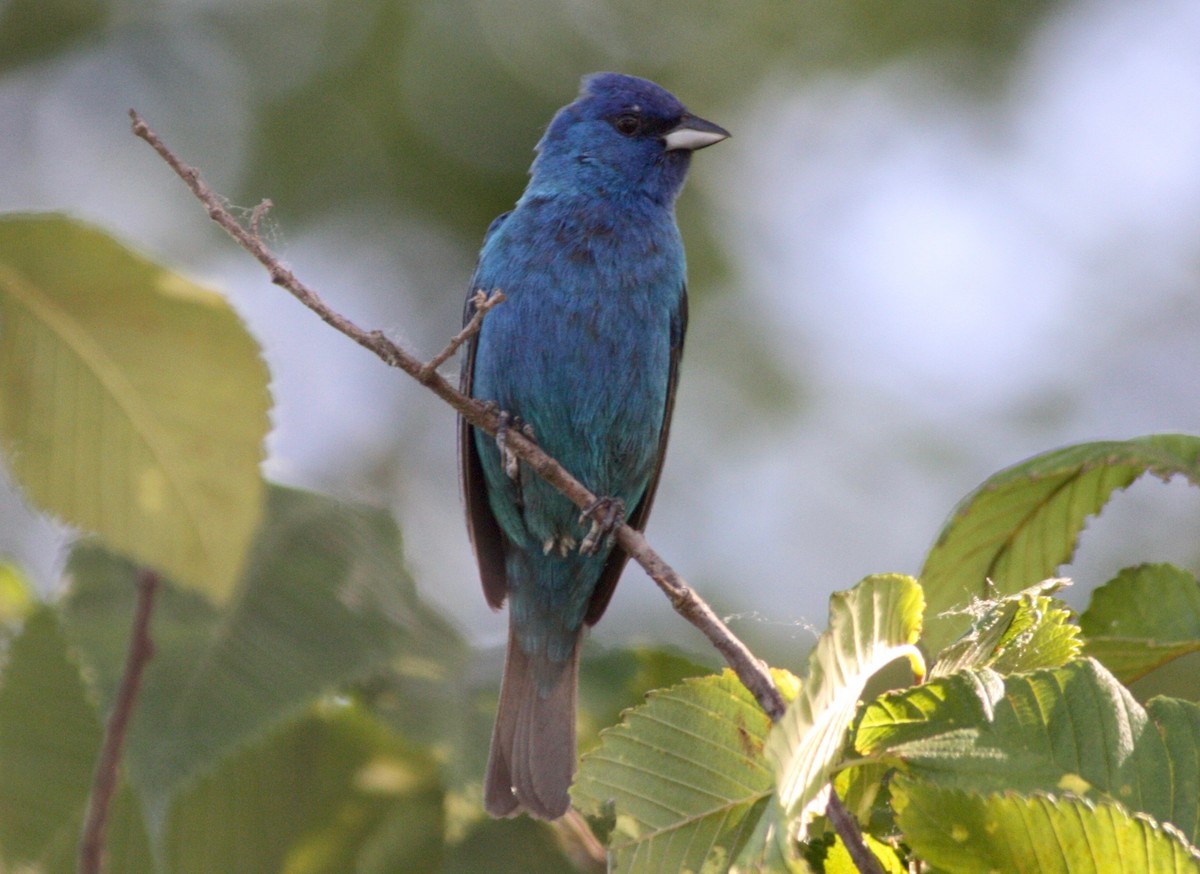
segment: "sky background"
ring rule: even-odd
[[[0,211],[59,210],[105,227],[129,245],[227,294],[265,350],[276,404],[265,472],[272,479],[395,510],[418,587],[482,645],[503,644],[505,623],[484,605],[460,513],[453,416],[446,407],[305,312],[217,230],[155,155],[129,133],[126,109],[135,106],[174,149],[241,208],[272,198],[271,241],[292,268],[336,308],[429,357],[455,332],[475,255],[487,222],[519,197],[534,144],[555,109],[573,98],[581,74],[608,68],[650,77],[676,93],[693,111],[730,129],[734,138],[698,155],[678,210],[690,261],[691,321],[672,443],[648,535],[651,542],[762,654],[783,659],[824,625],[827,596],[872,572],[915,572],[953,505],[994,471],[1063,444],[1168,431],[1200,433],[1200,10],[1194,0],[1031,2],[580,2],[557,0],[339,3],[211,0],[154,3],[0,2]],[[1139,482],[1091,523],[1074,567],[1073,604],[1127,563],[1167,560],[1196,566],[1200,494],[1180,483]],[[703,652],[700,636],[678,619],[639,568],[631,567],[595,636],[600,642],[666,640]],[[29,513],[11,488],[0,489],[0,556],[15,556],[47,594],[57,589],[65,532]]]

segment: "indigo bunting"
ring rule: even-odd
[[[514,209],[496,219],[486,231],[463,322],[475,315],[474,291],[502,290],[508,299],[487,313],[464,358],[461,383],[466,394],[494,403],[506,417],[529,428],[536,442],[595,494],[603,497],[590,525],[571,502],[503,452],[498,441],[460,421],[459,448],[468,526],[488,603],[497,610],[508,598],[510,611],[506,659],[486,778],[485,807],[493,817],[525,812],[549,820],[566,813],[575,765],[575,699],[581,634],[604,613],[628,557],[610,538],[622,518],[640,530],[647,520],[664,458],[687,319],[684,252],[673,208],[688,169],[691,152],[728,138],[728,131],[690,114],[674,96],[649,80],[603,72],[584,78],[579,97],[556,114],[537,146],[528,184]]]

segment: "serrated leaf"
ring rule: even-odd
[[[1192,874],[1200,871],[1200,855],[1173,829],[1145,816],[1132,814],[1120,804],[1046,795],[978,794],[914,780],[900,775],[893,782],[893,798],[904,839],[918,857],[940,871],[964,874],[1034,871],[1047,874]]]
[[[268,426],[268,375],[255,343],[225,299],[132,252],[99,230],[58,215],[0,218],[0,445],[25,493],[40,509],[101,537],[113,549],[219,601],[231,593],[262,509],[263,487],[258,469]]]
[[[928,604],[924,643],[935,652],[967,628],[971,618],[958,611],[972,598],[990,598],[989,579],[999,594],[1014,593],[1055,574],[1059,566],[1070,560],[1086,518],[1100,511],[1113,494],[1147,473],[1166,479],[1179,473],[1200,484],[1200,438],[1186,435],[1153,435],[1124,441],[1110,441],[1076,445],[1034,457],[992,476],[957,506],[926,559],[920,577]]]
[[[1171,809],[1161,812],[1161,818],[1177,826],[1192,844],[1200,846],[1200,704],[1176,699],[1159,697],[1148,702],[1146,710],[1157,727],[1167,751],[1167,756],[1170,763]]]
[[[421,653],[444,623],[418,601],[403,564],[397,530],[386,512],[345,505],[311,493],[273,487],[269,494],[267,514],[254,545],[236,603],[223,612],[189,592],[167,587],[161,589],[151,628],[157,651],[146,671],[127,746],[128,773],[146,803],[152,833],[161,827],[167,800],[180,784],[212,767],[223,756],[298,714],[320,695],[350,681],[384,670],[394,659]],[[86,661],[100,701],[110,703],[123,664],[125,639],[132,610],[132,565],[93,545],[76,549],[68,566],[73,585],[64,606],[68,627]]]
[[[1024,672],[1063,665],[1079,653],[1078,628],[1072,623],[1070,611],[1058,601],[1048,596],[1068,581],[1055,579],[1041,582],[1018,593],[995,600],[980,601],[966,609],[977,617],[968,631],[939,654],[930,674],[931,678],[946,676],[961,670],[989,667],[1001,674]]]
[[[584,752],[597,743],[599,731],[618,723],[627,709],[642,703],[651,691],[675,686],[687,679],[711,674],[712,670],[679,653],[662,648],[637,646],[603,650],[590,646],[581,660],[577,722]]]
[[[1200,586],[1192,573],[1168,564],[1146,564],[1122,570],[1116,577],[1093,592],[1091,604],[1080,618],[1080,626],[1086,637],[1085,651],[1100,661],[1123,682],[1129,683],[1172,660],[1200,650]]]
[[[1054,670],[1004,678],[988,670],[963,672],[910,690],[881,697],[867,706],[855,735],[855,748],[864,755],[884,757],[915,777],[957,788],[987,791],[1070,791],[1077,795],[1106,796],[1184,830],[1194,840],[1196,789],[1195,740],[1177,725],[1174,745],[1165,744],[1162,732],[1131,694],[1094,660],[1084,659]]]
[[[918,676],[924,675],[924,659],[914,644],[920,633],[924,604],[920,586],[912,578],[896,575],[866,577],[856,588],[830,596],[830,629],[821,635],[809,661],[809,675],[799,695],[770,733],[766,752],[775,769],[780,800],[789,817],[799,817],[799,839],[804,840],[808,820],[816,811],[811,809],[842,755],[846,732],[857,710],[858,700],[868,680],[881,668],[902,657],[907,658]]]
[[[78,665],[71,660],[53,610],[42,606],[31,615],[23,630],[13,642],[0,691],[0,849],[6,870],[22,870],[22,865],[40,861],[66,845],[74,853],[102,734],[95,710],[87,700]]]
[[[608,844],[616,872],[647,872],[727,869],[753,830],[771,793],[773,780],[762,750],[771,722],[748,691],[729,670],[720,675],[689,680],[680,685],[651,693],[645,704],[627,712],[621,726],[602,732],[599,748],[584,756],[571,792],[574,805],[587,816],[615,818]],[[795,681],[781,672],[775,672],[783,687]]]

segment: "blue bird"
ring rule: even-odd
[[[538,144],[527,187],[513,210],[497,218],[486,232],[463,322],[475,315],[474,291],[502,290],[508,299],[487,313],[463,360],[462,388],[473,397],[494,403],[511,421],[531,428],[535,441],[602,500],[590,527],[573,504],[527,469],[517,469],[496,440],[460,421],[460,459],[468,525],[487,600],[495,610],[510,601],[508,649],[486,778],[485,807],[492,816],[512,816],[522,811],[549,820],[565,814],[575,765],[575,700],[581,635],[604,613],[628,557],[608,536],[623,516],[639,530],[647,521],[664,458],[687,319],[684,252],[673,207],[688,170],[691,152],[728,138],[728,131],[690,114],[674,96],[651,81],[610,72],[585,76],[579,97],[556,114]]]

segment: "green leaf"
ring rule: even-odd
[[[762,752],[771,721],[730,670],[719,675],[689,680],[672,688],[651,693],[646,703],[627,712],[621,725],[602,732],[599,748],[584,756],[571,793],[575,806],[586,815],[611,819],[613,823],[608,845],[617,872],[696,870],[707,864],[724,871],[748,838],[772,793],[772,776]],[[778,671],[775,678],[786,691],[796,680]]]
[[[211,767],[235,746],[247,743],[304,710],[315,698],[353,680],[385,670],[393,661],[421,654],[443,624],[419,602],[403,565],[398,533],[385,512],[340,504],[314,494],[275,487],[269,493],[267,514],[252,551],[236,602],[223,612],[192,593],[168,587],[162,588],[151,627],[157,651],[146,671],[128,742],[127,760],[132,781],[145,799],[153,833],[160,825],[167,800],[180,783]],[[133,602],[133,566],[93,545],[77,548],[68,567],[73,585],[64,607],[69,629],[83,654],[101,702],[111,702],[120,673]]]
[[[893,785],[893,798],[906,844],[935,870],[963,874],[1036,871],[1040,874],[1179,874],[1200,872],[1200,855],[1173,829],[1142,815],[1134,815],[1119,804],[1045,795],[981,794],[946,788],[898,776]]]
[[[929,604],[924,643],[934,652],[959,635],[970,623],[970,616],[960,611],[972,598],[992,598],[989,579],[1000,595],[1017,592],[1054,574],[1060,565],[1070,560],[1087,517],[1099,512],[1117,489],[1124,489],[1147,472],[1164,479],[1181,473],[1194,483],[1200,483],[1200,438],[1184,435],[1154,435],[1130,440],[1080,444],[1040,455],[995,474],[956,507],[927,557],[920,578]]]
[[[910,690],[881,697],[867,706],[855,735],[855,747],[862,755],[883,757],[913,776],[955,788],[985,791],[1069,791],[1078,795],[1105,796],[1185,830],[1190,841],[1195,839],[1197,776],[1195,727],[1190,721],[1196,705],[1179,703],[1169,742],[1141,705],[1098,663],[1087,658],[1057,669],[1004,678],[990,671],[966,671]]]
[[[93,705],[88,702],[77,664],[71,660],[54,612],[43,606],[31,615],[21,635],[13,641],[0,692],[0,844],[5,870],[16,870],[69,848],[72,862],[102,734]]]
[[[1192,573],[1167,564],[1147,564],[1122,570],[1116,577],[1093,592],[1091,604],[1080,618],[1080,626],[1086,637],[1085,651],[1100,661],[1124,683],[1132,682],[1165,663],[1192,652],[1200,651],[1200,586]]]
[[[1172,786],[1170,794],[1171,808],[1161,812],[1161,819],[1170,822],[1179,828],[1191,843],[1200,845],[1200,705],[1191,702],[1159,697],[1151,700],[1147,705],[1147,712],[1156,725],[1167,750]]]
[[[766,751],[776,771],[780,801],[790,818],[799,817],[799,840],[805,840],[808,818],[821,811],[812,809],[842,755],[846,731],[857,710],[858,701],[868,680],[881,668],[905,656],[918,676],[924,675],[924,661],[915,644],[920,632],[924,604],[920,586],[911,578],[898,575],[869,576],[850,591],[833,593],[830,602],[830,628],[822,634],[810,658],[809,675],[801,692],[771,732]]]
[[[932,678],[949,675],[965,669],[989,667],[1001,674],[1026,672],[1065,664],[1079,653],[1078,629],[1071,620],[1071,613],[1058,601],[1048,596],[1068,581],[1062,580],[1046,580],[1015,594],[995,600],[977,602],[970,610],[978,616],[967,633],[940,652],[930,674]]]
[[[356,708],[342,706],[312,714],[241,751],[185,791],[171,807],[166,842],[167,869],[174,874],[209,874],[213,872],[288,872],[292,874],[378,874],[439,871],[443,844],[443,796],[436,765],[427,757],[403,746],[394,734]]]
[[[577,719],[584,751],[597,744],[600,731],[619,722],[627,708],[641,704],[651,691],[677,685],[690,678],[712,674],[712,668],[702,666],[684,655],[667,649],[639,646],[604,650],[590,646],[581,659],[579,690],[579,711]]]
[[[256,344],[223,298],[129,251],[97,229],[54,215],[0,218],[0,444],[17,479],[34,504],[69,523],[100,535],[111,548],[219,601],[231,593],[262,509],[263,487],[258,468],[268,424],[268,375]]]

